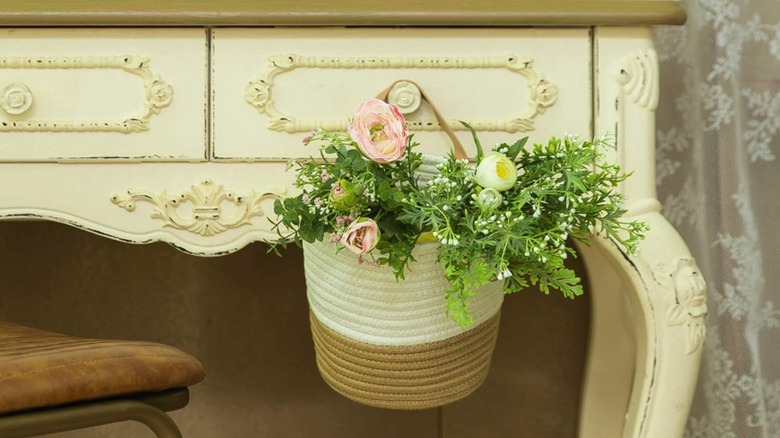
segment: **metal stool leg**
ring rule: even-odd
[[[165,412],[153,406],[134,400],[114,400],[89,404],[24,413],[0,418],[0,437],[7,438],[25,438],[52,433],[78,429],[125,421],[136,421],[145,425],[155,433],[158,438],[182,438],[181,433],[175,424]]]

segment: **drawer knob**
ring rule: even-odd
[[[20,83],[11,83],[0,91],[0,105],[5,112],[12,115],[19,115],[25,113],[31,106],[33,102],[33,98],[31,90],[24,84]]]
[[[421,93],[418,87],[413,83],[406,81],[398,81],[389,92],[388,97],[388,102],[397,106],[399,110],[402,114],[411,114],[419,108],[421,101]]]

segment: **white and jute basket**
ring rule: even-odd
[[[333,244],[319,242],[304,245],[304,264],[311,315],[311,328],[315,346],[318,367],[323,378],[334,390],[359,403],[377,407],[397,409],[422,409],[441,406],[463,398],[479,387],[487,375],[498,332],[500,309],[503,299],[502,285],[498,282],[484,286],[469,301],[474,323],[464,331],[445,312],[445,292],[448,283],[437,260],[437,243],[418,244],[413,254],[417,261],[411,264],[405,280],[397,281],[389,268],[358,264],[356,255],[345,249],[337,254]]]

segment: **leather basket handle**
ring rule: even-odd
[[[467,159],[468,156],[463,146],[446,120],[440,111],[432,101],[426,92],[415,82],[407,79],[403,79],[394,82],[387,88],[377,95],[377,99],[387,101],[390,92],[397,83],[404,82],[410,83],[418,88],[420,91],[421,98],[426,101],[432,110],[442,130],[448,135],[452,142],[454,155],[455,159]]]

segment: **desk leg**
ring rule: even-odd
[[[583,398],[580,435],[589,438],[673,438],[682,436],[696,385],[705,331],[706,297],[704,281],[682,238],[661,214],[655,191],[655,110],[658,98],[658,66],[650,29],[634,28],[598,28],[594,36],[594,79],[596,86],[594,108],[597,135],[612,133],[616,138],[617,150],[606,152],[608,160],[618,163],[634,175],[619,188],[626,197],[627,219],[646,221],[650,227],[638,257],[628,257],[614,242],[601,238],[593,238],[591,247],[581,249],[591,282],[593,317],[590,349]]]

